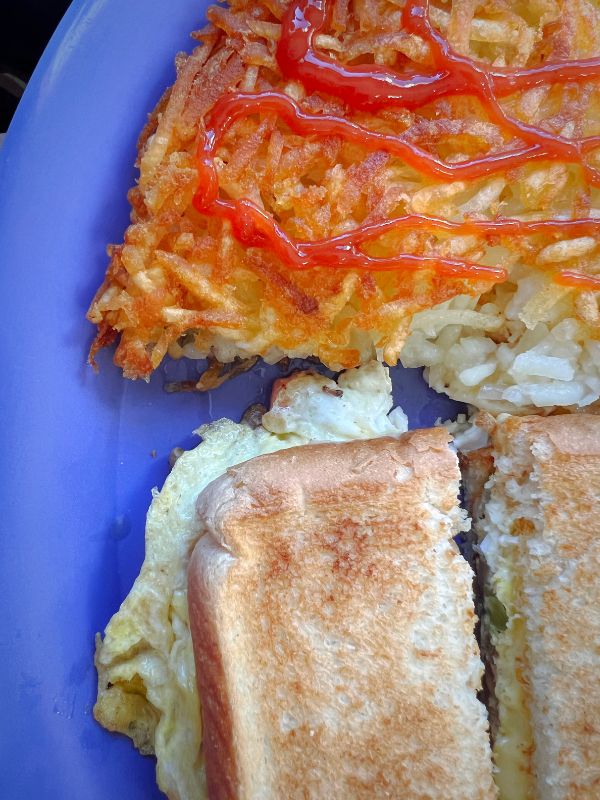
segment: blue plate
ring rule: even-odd
[[[264,400],[278,367],[260,367],[209,394],[166,394],[163,382],[186,377],[189,365],[169,363],[148,384],[126,382],[105,354],[98,376],[84,362],[93,331],[83,316],[106,267],[105,243],[119,240],[129,219],[125,193],[134,180],[135,141],[148,113],[174,76],[173,59],[178,49],[190,49],[189,31],[203,24],[204,0],[127,0],[81,0],[73,3],[50,43],[21,102],[0,155],[0,274],[2,387],[0,405],[3,438],[0,469],[2,535],[0,577],[4,608],[0,638],[1,747],[0,797],[7,800],[158,798],[152,759],[140,756],[126,738],[108,734],[92,720],[96,680],[93,664],[93,640],[128,592],[143,558],[143,527],[151,488],[164,480],[171,447],[192,445],[191,431],[199,424],[225,415],[238,420],[248,403]],[[428,390],[416,371],[394,369],[395,400],[405,406],[413,427],[451,416],[457,406]]]

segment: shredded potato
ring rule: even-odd
[[[375,356],[396,364],[416,313],[462,297],[471,297],[470,315],[493,293],[495,335],[506,323],[505,312],[522,279],[536,275],[535,290],[527,300],[525,329],[544,319],[553,275],[566,268],[596,274],[600,260],[599,240],[592,236],[567,237],[541,233],[517,238],[508,234],[455,236],[423,229],[390,232],[364,246],[369,255],[386,258],[403,253],[463,259],[508,270],[511,281],[492,290],[486,281],[441,277],[432,270],[363,273],[328,267],[293,272],[266,249],[244,247],[234,238],[229,222],[198,213],[191,204],[199,183],[194,154],[209,111],[220,97],[231,91],[257,92],[272,89],[287,92],[306,112],[339,114],[375,131],[399,135],[449,164],[514,148],[516,142],[492,122],[476,97],[445,96],[414,112],[395,107],[372,113],[350,111],[338,98],[307,93],[301,84],[282,77],[274,57],[285,3],[280,0],[231,0],[228,7],[209,7],[208,25],[193,35],[200,45],[190,54],[176,57],[177,79],[151,115],[139,139],[139,183],[129,192],[133,219],[122,244],[112,246],[106,276],[87,315],[99,328],[90,356],[117,339],[115,361],[129,378],[147,378],[166,355],[194,357],[214,356],[223,362],[258,356],[274,361],[284,356],[315,356],[332,368],[353,367]],[[235,122],[221,141],[215,159],[222,198],[247,198],[275,218],[290,238],[315,241],[411,212],[455,221],[507,217],[527,220],[599,216],[598,192],[587,185],[581,165],[544,160],[477,180],[438,181],[418,173],[395,155],[367,150],[335,137],[298,136],[273,114],[251,115]],[[458,0],[430,8],[431,19],[456,51],[495,66],[530,67],[552,60],[583,58],[600,54],[600,11],[588,0],[507,0],[478,3]],[[317,36],[317,48],[343,63],[382,64],[400,71],[431,62],[427,43],[401,29],[401,3],[394,0],[335,0],[329,27]],[[560,84],[519,91],[501,101],[505,110],[517,118],[566,137],[600,134],[600,96],[597,83],[586,85]],[[584,325],[588,339],[598,333],[596,293],[567,289],[564,310]],[[413,337],[406,363],[426,365],[424,335]],[[488,361],[465,379],[491,381]],[[462,327],[490,330],[487,321],[474,323],[466,317]],[[462,363],[459,373],[476,364]]]

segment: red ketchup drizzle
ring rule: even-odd
[[[328,0],[298,0],[290,5],[283,22],[276,56],[283,75],[301,81],[307,90],[322,92],[341,98],[350,108],[374,111],[391,105],[414,109],[443,96],[465,94],[477,96],[492,120],[522,142],[508,150],[457,163],[447,163],[400,136],[376,132],[341,117],[306,113],[289,96],[272,90],[258,94],[228,94],[218,101],[206,122],[206,133],[198,148],[199,187],[192,202],[199,212],[230,220],[235,237],[246,246],[270,249],[289,269],[302,270],[320,266],[372,271],[433,269],[440,275],[500,282],[507,278],[506,270],[444,257],[406,254],[384,259],[367,255],[359,247],[391,230],[413,229],[461,234],[475,233],[492,242],[505,235],[524,236],[540,233],[567,235],[598,234],[600,219],[522,221],[514,219],[454,222],[425,216],[409,215],[364,226],[332,238],[307,242],[292,240],[275,220],[249,200],[227,200],[219,197],[219,184],[214,158],[223,136],[237,119],[259,113],[276,113],[296,134],[335,136],[373,150],[382,150],[399,157],[410,167],[434,179],[473,179],[523,165],[534,160],[558,160],[581,164],[589,183],[600,185],[600,173],[585,163],[584,155],[600,145],[600,136],[572,141],[509,117],[498,103],[498,97],[539,85],[600,79],[600,59],[553,63],[532,69],[502,70],[481,65],[452,51],[447,41],[430,25],[427,0],[408,0],[403,10],[403,27],[428,42],[434,68],[420,73],[399,74],[381,66],[344,66],[312,49],[314,36],[328,24]],[[600,290],[600,278],[566,270],[553,278],[560,285]]]
[[[497,96],[543,84],[600,79],[600,59],[509,72],[501,71],[494,72],[453,51],[443,37],[431,25],[428,14],[429,0],[407,0],[402,13],[403,29],[418,36],[428,43],[434,65],[434,71],[402,75],[381,66],[342,66],[329,57],[314,52],[313,39],[325,26],[328,20],[328,0],[299,0],[291,4],[282,22],[282,31],[277,50],[277,60],[283,74],[301,81],[309,90],[329,93],[342,99],[350,107],[372,111],[391,106],[399,106],[413,110],[443,96],[462,94],[477,96],[493,121],[535,149],[540,149],[546,159],[558,159],[569,162],[582,162],[582,144],[524,123],[507,115],[498,102]],[[583,164],[591,182],[600,184],[600,174]],[[521,163],[531,155],[523,153]],[[581,76],[576,72],[581,65]]]

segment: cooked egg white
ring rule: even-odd
[[[224,419],[197,429],[203,443],[179,457],[161,492],[155,489],[146,524],[146,552],[141,571],[126,599],[106,627],[104,638],[97,636],[96,663],[98,674],[98,697],[94,712],[97,720],[110,730],[128,734],[142,753],[156,753],[158,786],[173,800],[199,800],[207,796],[201,752],[202,728],[187,604],[187,566],[198,536],[194,504],[200,491],[229,467],[259,455],[314,441],[339,441],[397,435],[407,430],[407,418],[400,409],[392,411],[391,383],[387,369],[375,361],[341,375],[337,381],[313,374],[300,374],[283,382],[269,411],[256,429]]]

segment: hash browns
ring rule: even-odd
[[[200,43],[192,53],[176,56],[177,79],[152,112],[138,142],[139,182],[129,193],[132,221],[121,244],[110,246],[108,270],[87,315],[99,328],[90,353],[91,362],[99,349],[118,339],[114,361],[129,378],[148,378],[166,355],[200,357],[212,354],[223,362],[258,355],[272,362],[286,356],[315,356],[332,369],[352,367],[375,356],[395,365],[415,313],[459,295],[485,296],[490,283],[438,276],[434,271],[361,272],[331,267],[292,272],[267,250],[243,247],[233,236],[229,222],[199,214],[191,204],[199,182],[194,156],[207,113],[225,92],[283,90],[307,112],[338,114],[374,130],[400,135],[450,163],[500,152],[515,144],[489,119],[476,97],[443,97],[414,112],[395,107],[373,113],[349,111],[339,99],[305,91],[302,85],[281,76],[274,54],[286,3],[281,0],[233,0],[226,6],[212,6],[207,13],[209,25],[191,35]],[[475,180],[442,182],[420,175],[396,157],[333,138],[294,135],[277,117],[267,113],[238,120],[224,137],[216,158],[221,195],[235,199],[248,198],[275,218],[290,237],[311,241],[340,234],[361,225],[415,212],[452,220],[509,217],[536,219],[594,216],[598,190],[587,185],[580,166],[557,161],[532,163],[516,170]],[[495,66],[526,67],[600,54],[600,11],[586,0],[487,0],[457,0],[430,8],[431,19],[456,51]],[[500,236],[490,244],[477,235],[452,236],[423,230],[404,230],[386,234],[368,246],[372,256],[389,257],[401,252],[456,258],[513,269],[543,269],[550,282],[553,270],[568,268],[593,273],[600,271],[596,237],[570,242],[539,234],[527,237]],[[428,47],[420,38],[401,30],[401,4],[392,0],[335,0],[329,30],[316,36],[317,47],[345,64],[379,64],[396,69],[431,63]],[[514,117],[569,138],[600,134],[599,95],[596,84],[539,86],[501,100]],[[588,320],[598,316],[596,294],[579,305]],[[591,156],[591,164],[600,165],[600,150]]]

